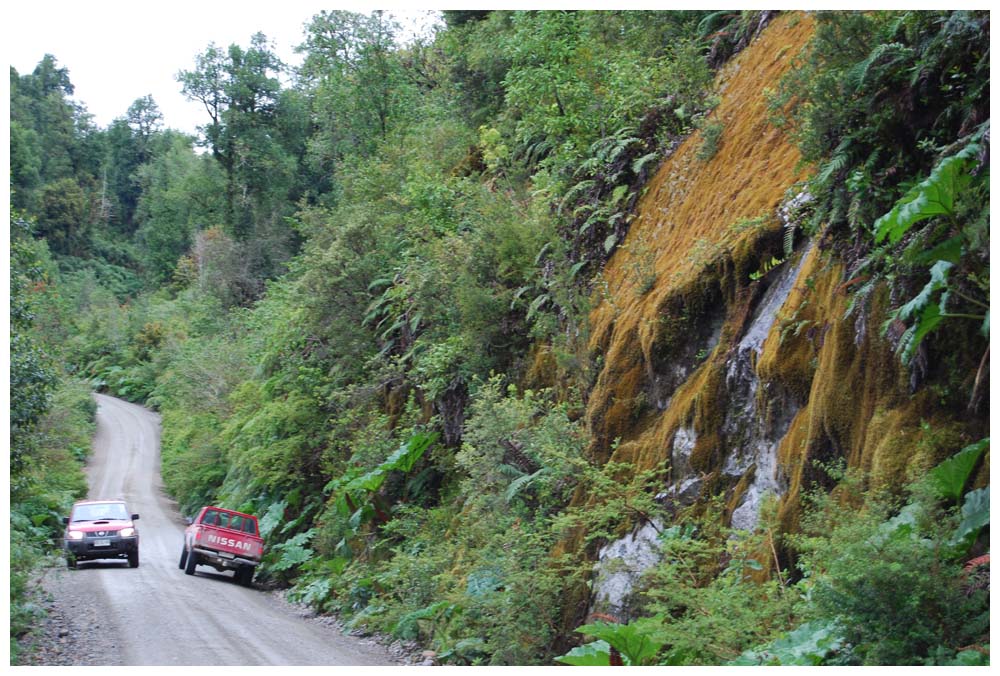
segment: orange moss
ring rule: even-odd
[[[779,460],[790,485],[779,512],[783,528],[794,530],[798,524],[799,496],[815,481],[823,481],[823,473],[813,462],[846,459],[848,466],[866,472],[873,486],[900,488],[968,443],[971,430],[942,414],[932,393],[925,389],[911,396],[906,373],[889,344],[877,333],[880,320],[886,313],[889,298],[884,288],[874,292],[866,315],[867,327],[860,331],[854,315],[844,318],[850,300],[842,285],[843,270],[815,249],[804,264],[796,284],[765,343],[756,367],[764,389],[783,388],[804,403],[779,446]],[[803,321],[802,331],[793,331]]]
[[[535,344],[531,349],[528,356],[529,366],[525,375],[523,384],[526,389],[539,389],[555,387],[558,370],[556,360],[551,351],[551,347],[547,344]]]
[[[713,115],[725,124],[717,153],[706,163],[696,159],[703,139],[697,133],[686,139],[649,184],[626,239],[607,265],[591,317],[591,352],[604,355],[604,365],[589,399],[588,414],[596,444],[595,456],[602,457],[616,437],[634,455],[641,469],[648,469],[669,456],[669,442],[682,418],[686,417],[696,396],[700,396],[700,419],[716,418],[718,412],[708,412],[714,397],[697,389],[709,371],[703,368],[675,393],[671,404],[654,426],[642,425],[644,435],[637,429],[633,405],[648,384],[653,360],[668,355],[691,322],[722,302],[746,309],[738,293],[752,270],[780,244],[780,227],[773,218],[765,218],[762,226],[734,228],[735,224],[775,213],[788,187],[804,177],[797,148],[769,123],[763,89],[777,81],[791,65],[791,56],[810,38],[814,24],[808,16],[788,15],[777,18],[758,40],[723,69],[716,81],[723,98]],[[700,459],[716,455],[707,436],[695,453]],[[647,293],[640,293],[650,272],[658,281]]]
[[[722,101],[713,115],[725,124],[719,149],[707,163],[697,159],[701,135],[690,136],[652,179],[625,241],[606,266],[591,315],[590,352],[603,355],[603,363],[588,401],[588,419],[594,440],[593,457],[603,462],[618,439],[612,459],[645,471],[670,458],[675,435],[681,426],[692,426],[697,438],[690,461],[693,471],[716,478],[725,454],[719,433],[726,416],[726,360],[751,318],[756,294],[747,275],[781,248],[781,228],[772,215],[790,187],[805,177],[797,148],[770,125],[762,90],[777,81],[812,34],[813,22],[807,15],[783,15],[718,75]],[[877,289],[864,312],[869,325],[857,325],[857,315],[844,318],[851,298],[843,283],[843,268],[816,245],[808,252],[792,291],[777,316],[754,367],[760,380],[758,408],[764,416],[780,413],[773,408],[790,405],[801,406],[779,446],[779,461],[790,487],[778,511],[784,528],[797,528],[800,493],[822,477],[814,462],[840,459],[867,472],[879,485],[898,486],[968,442],[964,427],[939,416],[929,395],[910,396],[906,375],[889,345],[878,334],[889,303],[886,289]],[[664,411],[643,400],[652,387],[658,367],[684,351],[708,316],[722,317],[723,329],[715,349],[668,396]],[[935,434],[921,428],[922,421],[930,422]],[[655,275],[656,284],[647,291],[646,282]]]

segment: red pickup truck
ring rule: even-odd
[[[213,506],[206,506],[201,509],[198,515],[185,530],[183,547],[180,558],[179,566],[187,575],[194,575],[196,565],[209,565],[221,572],[228,570],[234,571],[234,578],[240,585],[251,586],[255,568],[260,562],[263,552],[263,541],[259,534],[257,517]]]

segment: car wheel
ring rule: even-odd
[[[248,566],[241,566],[236,572],[235,577],[235,581],[239,584],[246,587],[251,587],[254,571],[252,567]]]
[[[192,551],[188,551],[184,570],[185,574],[190,575],[194,574],[197,563],[197,559],[198,557],[196,553]]]
[[[185,567],[187,556],[187,549],[182,546],[178,567],[183,570]]]
[[[129,552],[127,556],[129,568],[137,568],[139,565],[139,555],[138,550],[134,550],[136,551]]]

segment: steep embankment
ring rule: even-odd
[[[717,151],[707,162],[698,158],[705,142],[701,133],[691,136],[661,168],[647,190],[625,243],[608,264],[604,276],[607,293],[592,314],[592,352],[603,355],[604,364],[589,402],[589,418],[599,449],[610,448],[613,439],[620,439],[614,459],[634,463],[640,470],[671,459],[671,448],[678,446],[673,479],[683,482],[686,469],[697,475],[719,472],[725,455],[721,428],[727,411],[727,361],[742,340],[766,286],[779,271],[754,284],[749,276],[774,255],[781,255],[782,229],[776,213],[790,187],[805,177],[795,145],[769,123],[763,89],[779,79],[811,34],[810,20],[786,15],[771,25],[754,44],[725,67],[717,82],[722,101],[711,116],[723,125]]]
[[[718,75],[720,102],[710,120],[722,128],[715,153],[705,161],[707,139],[702,132],[689,137],[662,167],[649,185],[626,240],[610,261],[599,285],[600,298],[591,316],[591,351],[602,366],[587,406],[596,457],[631,463],[639,472],[666,463],[671,467],[670,482],[660,497],[669,504],[689,504],[702,495],[725,494],[728,518],[735,527],[753,528],[764,494],[777,495],[784,529],[797,527],[800,492],[812,483],[827,480],[813,461],[839,460],[869,471],[876,482],[899,485],[914,472],[938,462],[970,438],[962,421],[937,408],[931,392],[910,393],[907,374],[879,332],[889,298],[884,289],[872,295],[869,306],[849,315],[850,284],[828,241],[801,241],[794,254],[762,276],[753,274],[783,255],[783,232],[795,226],[795,212],[809,205],[799,186],[808,173],[793,142],[770,122],[764,90],[775,85],[813,33],[813,21],[807,15],[783,15]],[[596,592],[605,610],[622,611],[620,592],[600,589]],[[643,560],[640,531],[631,536],[633,561]],[[600,552],[601,559],[623,556],[611,545]],[[920,422],[932,422],[933,434]]]

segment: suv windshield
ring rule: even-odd
[[[88,504],[77,505],[73,513],[72,521],[76,522],[83,521],[112,520],[127,520],[130,518],[127,510],[123,503],[92,503]]]

